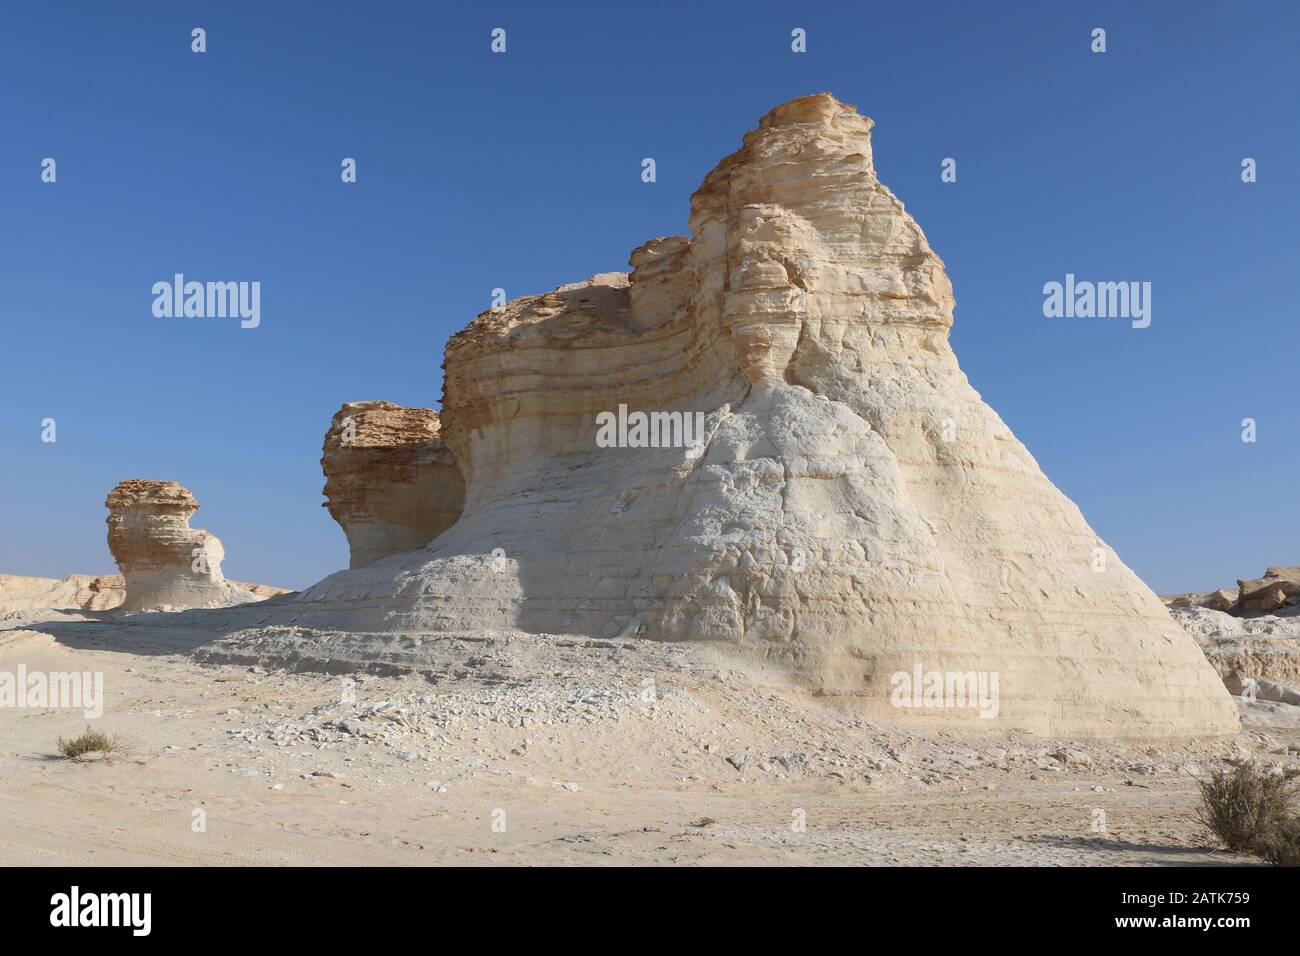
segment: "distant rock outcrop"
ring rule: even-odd
[[[382,401],[348,402],[335,414],[325,438],[321,463],[326,479],[326,507],[345,532],[350,547],[350,568],[364,567],[390,555],[421,548],[456,522],[463,509],[465,490],[460,471],[441,438],[438,412],[425,408],[409,408]]]
[[[102,575],[74,574],[64,578],[35,577],[0,574],[0,613],[36,611],[41,609],[97,612],[115,609],[123,604],[126,593],[126,584],[123,575]],[[267,585],[228,580],[229,584],[251,593],[259,601],[292,591]]]
[[[1285,607],[1300,605],[1300,567],[1271,567],[1266,569],[1264,577],[1257,579],[1238,579],[1239,592],[1237,610],[1242,614],[1274,612]]]
[[[1300,606],[1300,567],[1269,567],[1261,579],[1237,579],[1237,588],[1226,588],[1208,592],[1193,592],[1185,594],[1161,596],[1169,608],[1189,608],[1200,607],[1229,613],[1241,617],[1272,613],[1291,607]]]
[[[29,610],[39,608],[99,611],[112,609],[121,604],[125,594],[125,581],[120,575],[89,575],[75,574],[61,579],[0,574],[0,613]]]
[[[1224,612],[1228,611],[1235,605],[1237,598],[1237,590],[1220,589],[1209,592],[1193,592],[1185,594],[1161,597],[1169,608],[1204,608]]]
[[[887,721],[1104,736],[1231,734],[1239,726],[1230,698],[1193,641],[1175,625],[1154,594],[1105,545],[963,375],[949,342],[955,300],[943,264],[901,202],[875,177],[870,120],[824,93],[772,109],[692,196],[689,236],[654,239],[631,252],[631,273],[602,274],[487,311],[449,340],[440,431],[465,483],[464,513],[425,550],[364,567],[354,542],[354,570],[335,574],[281,607],[286,622],[375,634],[506,631],[715,643],[761,679],[854,698],[859,709]],[[368,466],[332,466],[328,438],[326,474],[365,474],[352,496],[327,492],[340,523],[376,526],[365,554],[392,553],[388,528],[414,525],[406,501],[439,506],[425,491],[402,498],[397,519],[375,520]],[[984,709],[952,691],[977,679],[1001,691],[998,706]],[[420,482],[404,473],[396,486],[413,490]]]
[[[225,606],[259,600],[259,596],[224,579],[220,569],[225,552],[219,539],[205,530],[189,528],[189,519],[199,506],[192,493],[176,482],[147,479],[129,479],[118,484],[107,496],[108,546],[125,580],[125,597],[120,606],[125,611],[168,610]]]

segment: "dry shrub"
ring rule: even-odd
[[[57,744],[60,755],[70,759],[75,759],[94,752],[111,753],[119,749],[119,739],[115,736],[111,736],[87,726],[86,730],[79,736],[66,740],[60,737]]]
[[[1235,852],[1258,853],[1266,843],[1274,842],[1284,834],[1287,826],[1297,824],[1292,811],[1296,796],[1284,776],[1267,774],[1253,762],[1245,762],[1228,771],[1213,771],[1209,777],[1200,781],[1201,804],[1197,812],[1198,820],[1227,849]]]
[[[1261,856],[1271,864],[1282,866],[1300,866],[1300,817],[1292,816],[1290,819],[1277,826],[1261,840],[1259,851]]]

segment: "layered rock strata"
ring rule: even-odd
[[[881,720],[1099,736],[1154,737],[1230,733],[1238,724],[1229,696],[1193,641],[1175,625],[1155,595],[1106,546],[964,376],[948,342],[954,302],[944,267],[922,230],[874,173],[870,120],[824,93],[779,105],[707,178],[691,199],[690,236],[655,239],[631,252],[631,273],[603,274],[485,312],[447,344],[441,434],[466,482],[463,515],[423,552],[334,575],[300,595],[291,605],[295,621],[383,634],[508,630],[715,643],[762,680],[850,698]],[[974,706],[975,686],[992,689],[996,707]]]

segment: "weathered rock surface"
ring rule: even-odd
[[[1287,685],[1265,678],[1255,678],[1239,672],[1235,672],[1225,678],[1225,685],[1231,694],[1255,700],[1266,701],[1300,707],[1300,691]]]
[[[206,607],[219,607],[259,600],[259,596],[224,579],[220,570],[225,551],[219,539],[205,530],[189,528],[189,519],[199,506],[191,492],[175,482],[146,479],[131,479],[119,483],[107,496],[108,546],[125,580],[125,597],[120,606],[122,611],[171,610]]]
[[[1232,691],[1236,674],[1300,686],[1300,611],[1289,609],[1281,615],[1262,615],[1243,618],[1207,608],[1171,608],[1170,614],[1200,645],[1207,658]]]
[[[632,273],[603,274],[485,312],[447,344],[441,433],[466,482],[464,514],[423,552],[334,575],[281,608],[284,622],[384,635],[492,629],[679,641],[708,641],[747,664],[756,678],[854,698],[857,706],[885,720],[1097,736],[1169,736],[1230,733],[1239,726],[1231,699],[1193,641],[1174,624],[1156,596],[1107,548],[965,378],[948,343],[954,302],[944,267],[919,227],[873,172],[870,120],[826,94],[797,99],[772,110],[692,196],[691,236],[654,239],[631,253]],[[925,673],[998,675],[1001,703],[987,719],[971,706],[917,707],[891,696],[895,676]],[[702,441],[639,441],[644,429],[629,428],[613,448],[601,446],[601,416],[628,411],[703,417]]]
[[[422,548],[458,520],[464,503],[464,480],[441,436],[438,413],[432,409],[404,407],[381,401],[346,403],[334,417],[325,438],[322,465],[326,478],[326,507],[343,528],[350,546],[350,568],[360,568],[390,555]]]

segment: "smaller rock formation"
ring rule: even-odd
[[[146,479],[129,479],[118,484],[106,498],[109,548],[125,579],[126,595],[120,607],[123,611],[170,610],[224,606],[258,600],[258,596],[225,580],[220,570],[225,551],[219,539],[205,530],[189,528],[189,519],[200,506],[190,491],[175,482]]]
[[[325,438],[321,462],[326,479],[324,493],[328,499],[325,505],[348,537],[351,569],[366,566],[386,557],[425,546],[459,519],[464,503],[465,487],[458,465],[441,438],[439,415],[434,409],[405,407],[382,401],[347,402],[334,416]]]

